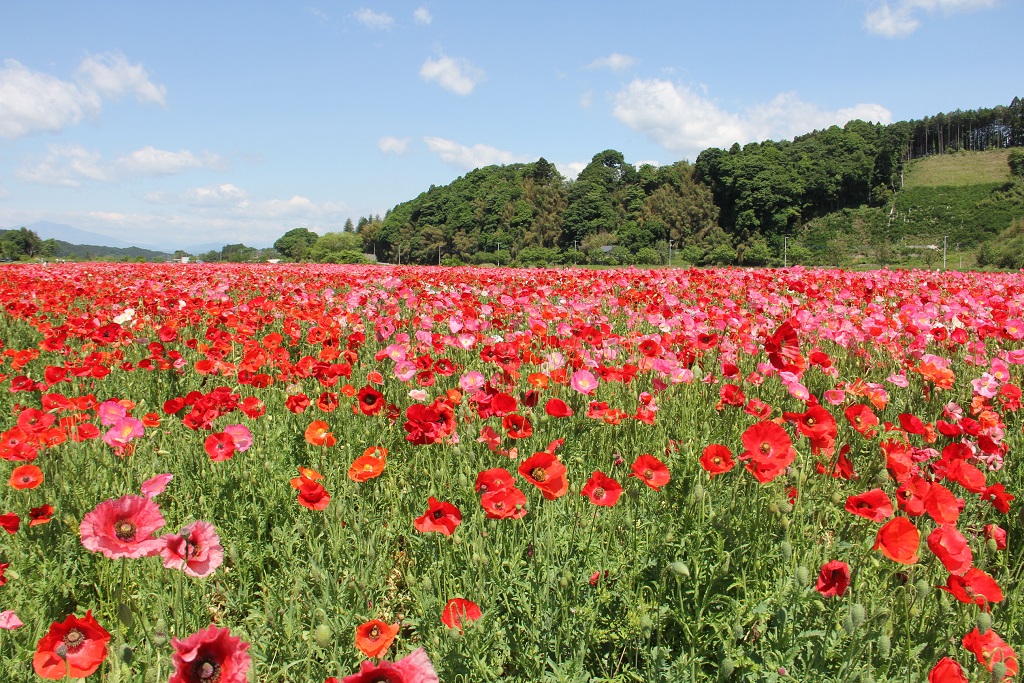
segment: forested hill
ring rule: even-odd
[[[1020,192],[1014,192],[1010,166],[1024,156],[1024,101],[1015,97],[1010,105],[952,113],[886,125],[856,121],[803,135],[791,141],[770,141],[703,151],[692,165],[683,161],[660,167],[632,165],[615,149],[598,153],[576,179],[568,182],[549,161],[480,168],[393,208],[382,220],[361,222],[359,229],[366,253],[372,250],[380,260],[407,263],[516,263],[524,265],[554,263],[662,263],[670,252],[689,263],[736,263],[759,265],[779,260],[791,244],[807,262],[837,260],[835,249],[821,247],[835,233],[876,246],[881,263],[909,236],[906,228],[892,221],[908,164],[927,155],[964,155],[983,150],[1010,150],[1005,182],[990,191],[1004,192],[990,225],[973,226],[960,241],[985,240],[1024,215]]]

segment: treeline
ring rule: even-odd
[[[615,149],[601,152],[570,182],[548,161],[479,168],[445,186],[432,186],[413,200],[399,204],[384,216],[349,221],[343,231],[320,236],[302,228],[290,231],[274,247],[288,259],[353,263],[364,254],[391,263],[541,265],[565,263],[622,264],[659,264],[671,256],[686,263],[763,265],[788,260],[790,244],[801,262],[833,263],[840,251],[873,248],[882,263],[894,257],[912,222],[892,223],[906,162],[923,155],[1024,146],[1024,107],[1018,97],[1009,106],[952,113],[886,125],[855,121],[802,135],[790,141],[771,141],[704,150],[693,165],[683,162],[661,167],[632,165]],[[966,241],[1000,232],[1013,218],[1019,192],[1005,187],[1000,197],[969,200],[954,216],[983,213],[983,224],[959,222]],[[927,215],[910,207],[904,214]]]

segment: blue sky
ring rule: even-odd
[[[692,161],[704,148],[767,139],[782,139],[855,118],[889,122],[949,111],[1006,104],[1024,88],[1019,77],[1019,28],[1024,25],[1024,4],[1018,0],[748,0],[636,2],[384,2],[53,2],[35,0],[0,6],[0,228],[54,221],[145,246],[172,247],[214,242],[267,246],[292,227],[307,227],[321,233],[341,229],[346,219],[379,213],[481,165],[547,159],[570,178],[599,151],[617,148],[630,163]]]

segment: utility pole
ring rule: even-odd
[[[497,267],[500,267],[500,242],[498,242],[497,245],[496,257],[497,263]]]
[[[441,247],[439,244],[438,251],[438,266],[442,265],[441,264]]]
[[[577,240],[575,239],[573,240],[574,258],[574,266],[578,265],[577,264]]]
[[[946,268],[947,243],[947,236],[943,236],[943,269],[945,272]]]
[[[784,268],[788,268],[788,237],[784,236]]]
[[[672,248],[674,243],[674,239],[669,239],[668,242],[669,249],[668,252],[668,264],[670,268],[672,264]]]

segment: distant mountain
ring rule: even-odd
[[[109,236],[78,229],[68,225],[44,221],[40,221],[24,226],[34,231],[42,239],[54,239],[72,244],[91,245],[122,248],[128,248],[136,245]],[[12,229],[17,229],[23,226],[12,226]]]

